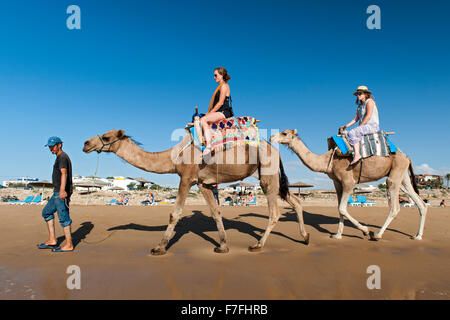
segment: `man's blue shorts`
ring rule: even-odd
[[[69,209],[70,195],[67,196],[66,199],[62,200],[59,197],[59,192],[54,192],[54,193],[42,211],[42,215],[45,221],[49,221],[54,219],[54,213],[58,211],[58,215],[61,226],[64,227],[68,226],[72,224],[72,220],[70,218],[69,213]]]

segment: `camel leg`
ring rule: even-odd
[[[217,247],[213,250],[217,253],[226,253],[230,251],[227,245],[227,238],[223,223],[221,214],[217,203],[212,191],[211,186],[209,186],[198,184],[199,188],[203,195],[211,210],[212,215],[216,223],[219,235],[220,241],[220,247]]]
[[[417,240],[422,240],[423,231],[426,217],[427,213],[427,208],[425,204],[418,194],[415,191],[412,185],[409,174],[407,171],[403,179],[402,184],[404,188],[404,190],[410,197],[412,199],[419,209],[420,215],[421,216],[419,228],[417,235],[414,237],[412,237],[412,239]]]
[[[353,184],[349,185],[343,185],[342,188],[342,192],[339,203],[339,213],[344,217],[341,219],[346,218],[361,231],[363,232],[364,236],[368,236],[369,235],[369,231],[367,227],[362,225],[348,213],[347,208],[348,203],[348,199],[351,194],[353,190]],[[340,222],[339,227],[339,229],[337,234],[332,237],[335,239],[340,239],[342,238],[343,226],[343,220],[342,222],[342,226]]]
[[[268,203],[269,215],[269,222],[264,234],[260,240],[254,245],[249,247],[249,250],[253,252],[260,251],[263,247],[266,241],[272,230],[276,224],[279,218],[280,214],[277,202],[279,191],[278,175],[271,176],[262,176],[260,182],[262,188],[265,192]]]
[[[302,207],[301,200],[290,192],[289,191],[288,197],[287,195],[286,201],[293,207],[296,212],[297,215],[300,228],[300,233],[304,239],[305,242],[308,246],[310,239],[310,234],[306,232],[304,224]]]
[[[331,238],[336,239],[341,239],[342,237],[343,230],[344,226],[344,217],[339,211],[339,221],[338,230],[336,234],[331,235]],[[337,181],[333,181],[333,183],[334,183],[338,201],[338,209],[340,206],[342,195],[342,187],[341,183]]]
[[[380,240],[384,232],[392,221],[397,215],[400,210],[399,197],[399,192],[401,180],[401,176],[396,172],[391,172],[391,175],[387,178],[386,182],[390,195],[390,210],[387,218],[383,226],[376,235],[371,234],[371,240]]]
[[[177,195],[174,211],[171,213],[169,223],[161,241],[159,245],[151,250],[151,254],[156,255],[162,255],[166,253],[166,247],[168,243],[173,236],[175,227],[179,220],[181,216],[183,207],[188,193],[191,186],[189,182],[184,181],[180,181],[178,194]]]

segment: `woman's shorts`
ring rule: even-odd
[[[220,112],[226,117],[224,118],[228,118],[233,117],[234,113],[233,114],[232,108],[221,108],[217,111]]]

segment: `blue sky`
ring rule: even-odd
[[[417,172],[450,173],[449,122],[450,63],[448,58],[450,48],[448,16],[450,7],[448,1],[256,1],[245,0],[221,2],[207,1],[151,1],[17,0],[0,2],[0,91],[2,114],[0,125],[5,137],[1,140],[0,181],[22,176],[50,179],[54,156],[43,146],[49,136],[58,135],[65,141],[64,148],[72,159],[74,174],[91,175],[95,171],[96,155],[82,153],[83,142],[89,137],[113,129],[123,129],[142,143],[146,151],[166,150],[176,144],[170,139],[172,131],[188,122],[196,105],[204,112],[216,86],[212,76],[214,67],[226,66],[232,78],[230,83],[235,114],[251,115],[261,120],[260,128],[279,129],[297,128],[304,142],[316,153],[327,152],[326,139],[354,116],[355,106],[352,94],[358,85],[365,84],[373,91],[379,110],[382,129],[396,132],[393,142],[412,159]],[[177,175],[158,175],[140,171],[113,155],[101,155],[99,175],[143,176],[161,184],[177,186]],[[291,181],[301,180],[322,187],[332,187],[324,174],[315,174],[306,169],[294,155],[281,146],[281,154]],[[381,7],[381,30],[368,30],[366,8],[373,3]],[[66,9],[71,3],[81,7],[81,30],[68,30]]]

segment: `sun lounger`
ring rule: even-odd
[[[253,200],[254,201],[248,201],[247,204],[248,206],[255,205],[256,207],[257,203],[257,200],[255,196]]]
[[[40,204],[42,201],[42,197],[41,195],[37,195],[39,196],[35,196],[37,197],[31,201],[30,204]]]
[[[12,204],[18,204],[22,205],[23,204],[27,204],[31,202],[33,200],[34,196],[29,196],[23,201],[10,201],[7,203]]]
[[[355,202],[353,199],[353,197],[351,197],[349,198],[347,203],[351,206],[359,206],[362,204],[359,202]]]
[[[403,203],[403,207],[411,207],[415,206],[415,204],[410,202],[408,203]]]
[[[106,203],[106,205],[116,205],[116,199],[112,199],[112,200]]]

